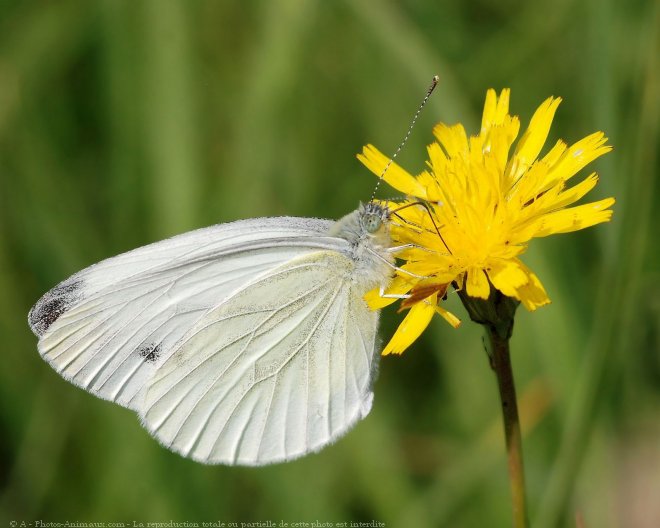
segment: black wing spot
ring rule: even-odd
[[[28,321],[33,332],[40,338],[49,328],[73,303],[81,298],[81,289],[84,282],[80,280],[62,283],[45,294],[35,305],[31,310],[28,316]]]
[[[159,359],[160,355],[161,345],[159,344],[150,344],[139,349],[138,353],[143,359],[145,363],[155,363]]]

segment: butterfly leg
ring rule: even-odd
[[[410,298],[411,294],[387,294],[386,295],[384,286],[381,285],[379,289],[379,295],[381,298],[392,299],[405,299]]]
[[[422,249],[421,246],[419,246],[415,244],[409,243],[410,244],[406,244],[398,246],[390,247],[385,249],[385,252],[390,253],[397,253],[407,249],[413,248],[417,248]]]
[[[393,264],[385,259],[380,255],[372,249],[367,247],[366,250],[377,258],[385,263],[393,269],[403,274],[416,278],[421,279],[425,279],[429,277],[425,276],[422,276],[403,269]]]
[[[423,250],[429,252],[435,253],[435,251],[420,245],[411,243],[402,245],[390,247],[383,250],[388,253],[396,253],[404,250],[413,248]]]

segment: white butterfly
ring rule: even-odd
[[[116,256],[82,270],[43,295],[27,316],[42,356],[64,378],[98,396],[136,411],[147,430],[168,448],[204,463],[259,465],[288,460],[319,450],[345,433],[371,410],[378,355],[375,345],[378,313],[370,310],[362,296],[374,287],[386,287],[393,270],[387,208],[370,202],[338,221],[284,217],[244,220],[193,231]]]

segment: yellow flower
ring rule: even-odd
[[[406,297],[401,307],[411,309],[382,354],[403,352],[424,330],[436,312],[456,327],[459,320],[437,305],[451,283],[470,297],[487,299],[493,287],[503,294],[519,301],[530,311],[550,302],[540,280],[519,258],[532,238],[578,230],[610,220],[614,198],[608,198],[582,205],[569,207],[588,193],[598,182],[594,172],[575,185],[568,187],[567,181],[590,162],[611,150],[602,131],[592,134],[570,146],[559,140],[544,156],[539,158],[557,108],[562,99],[550,97],[538,108],[510,156],[510,151],[520,129],[519,117],[509,115],[509,89],[503,89],[499,98],[493,89],[487,91],[480,133],[469,138],[461,124],[450,126],[440,123],[433,130],[436,140],[428,148],[428,169],[415,177],[393,162],[383,177],[391,186],[408,196],[406,201],[389,204],[393,211],[392,236],[394,245],[414,245],[397,255],[405,261],[386,292],[390,297],[383,298],[376,292],[370,292],[366,298],[372,308],[380,308],[395,301],[394,296]],[[357,158],[379,177],[390,159],[369,144]]]

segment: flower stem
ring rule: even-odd
[[[490,342],[489,357],[491,366],[497,377],[503,416],[512,502],[514,528],[527,528],[528,524],[527,517],[522,448],[522,441],[515,387],[510,358],[509,341],[513,331],[515,312],[519,304],[517,300],[504,295],[492,286],[488,299],[473,298],[467,295],[466,290],[457,288],[459,296],[473,321],[484,326]]]
[[[509,336],[504,337],[493,327],[486,325],[487,332],[491,346],[490,356],[491,366],[496,375],[498,384],[503,416],[504,428],[508,461],[508,467],[512,499],[513,519],[513,528],[524,528],[528,527],[526,504],[521,432],[518,412],[515,386],[510,358],[509,343]]]

